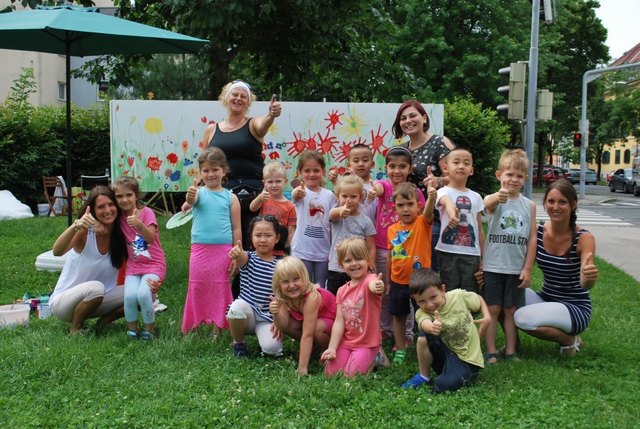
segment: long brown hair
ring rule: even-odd
[[[103,195],[110,199],[114,204],[117,210],[117,214],[110,236],[110,258],[113,267],[120,268],[126,260],[128,255],[124,236],[120,227],[120,219],[122,212],[118,206],[114,193],[109,187],[102,185],[96,185],[90,192],[78,214],[78,219],[84,215],[87,207],[89,207],[91,215],[96,217],[95,208],[95,204],[97,197]]]
[[[569,227],[572,232],[572,238],[569,246],[564,255],[568,260],[572,246],[578,231],[576,226],[577,218],[577,214],[578,196],[574,186],[566,179],[560,179],[548,185],[545,191],[543,201],[543,205],[545,204],[550,191],[556,189],[566,198],[572,207],[569,219]]]

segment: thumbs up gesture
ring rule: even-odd
[[[351,210],[345,206],[341,206],[343,207],[340,207],[340,217],[345,218],[349,217],[351,213]]]
[[[368,190],[367,195],[367,200],[371,202],[372,201],[376,199],[378,195],[377,186],[376,187],[377,183],[376,182],[372,180],[371,183],[371,188]]]
[[[270,313],[274,315],[278,314],[281,306],[281,304],[280,300],[276,298],[276,296],[272,294],[270,297],[269,309]]]
[[[437,309],[434,313],[434,319],[432,323],[431,330],[431,334],[434,335],[439,335],[441,332],[442,328],[442,324],[441,317]]]
[[[140,228],[142,226],[142,222],[139,218],[140,210],[136,208],[133,211],[132,215],[128,216],[127,217],[127,224],[132,227]]]
[[[581,271],[581,284],[585,287],[591,287],[597,281],[598,277],[598,269],[595,263],[595,258],[593,252],[589,252],[585,257],[582,262]],[[589,283],[586,285],[583,283],[585,282]]]
[[[431,186],[428,186],[427,191],[427,199],[435,199],[437,195],[437,191],[435,187]]]
[[[268,200],[270,195],[268,190],[265,188],[264,188],[260,196],[262,201],[265,202]]]
[[[268,115],[273,118],[276,118],[280,116],[282,111],[281,104],[276,99],[276,94],[273,94],[270,101],[269,110]]]
[[[292,193],[292,198],[295,200],[299,200],[303,199],[306,195],[306,192],[304,182],[301,181],[299,186],[295,188],[293,192]]]
[[[453,213],[449,213],[449,219],[448,226],[452,228],[453,228],[457,227],[460,222],[460,209],[456,208],[451,212]]]
[[[382,279],[383,274],[379,273],[376,278],[369,283],[369,290],[373,293],[377,295],[382,295],[385,289],[385,287],[384,283]]]
[[[238,240],[236,246],[235,246],[229,251],[228,256],[232,259],[237,259],[243,252],[242,244],[241,240]]]
[[[508,190],[504,188],[502,188],[497,192],[498,196],[498,199],[499,203],[506,203],[508,200]]]
[[[336,181],[338,176],[338,172],[336,167],[334,166],[329,169],[329,172],[327,176],[328,181],[332,183],[333,184],[335,184]]]
[[[192,185],[188,188],[186,196],[186,200],[189,204],[193,204],[195,201],[198,189],[198,185],[199,179],[194,179]]]

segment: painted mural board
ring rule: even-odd
[[[114,100],[110,103],[111,156],[111,177],[126,175],[137,177],[142,192],[185,192],[198,174],[197,157],[208,143],[201,140],[208,124],[224,120],[227,112],[218,101],[174,101]],[[346,168],[348,149],[359,142],[370,146],[376,158],[372,179],[384,177],[384,154],[387,149],[399,143],[392,135],[391,127],[400,103],[378,103],[282,102],[283,113],[274,123],[266,135],[263,150],[265,162],[282,162],[287,170],[290,184],[296,177],[297,158],[304,149],[318,150],[326,157],[327,169],[336,166],[341,173]],[[431,133],[443,134],[444,105],[424,104],[431,121]],[[268,110],[268,102],[253,102],[248,116],[263,116]]]

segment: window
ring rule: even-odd
[[[606,151],[602,153],[602,163],[605,164],[609,164],[610,162],[610,151]]]
[[[631,161],[631,151],[628,149],[627,148],[624,152],[624,164],[629,164]]]
[[[58,82],[58,92],[57,99],[61,101],[65,101],[66,99],[66,84],[63,82]]]
[[[615,150],[615,164],[620,164],[620,150]]]

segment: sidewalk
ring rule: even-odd
[[[640,264],[637,258],[637,253],[633,250],[637,248],[640,241],[640,228],[633,226],[603,226],[590,225],[587,229],[594,235],[596,242],[596,255],[624,271],[640,282]],[[577,223],[580,224],[580,207],[596,206],[601,203],[608,200],[610,198],[600,196],[586,195],[584,199],[579,201],[578,210],[578,219]],[[544,211],[542,204],[543,193],[533,193],[532,200],[537,204],[537,212],[540,213]]]

